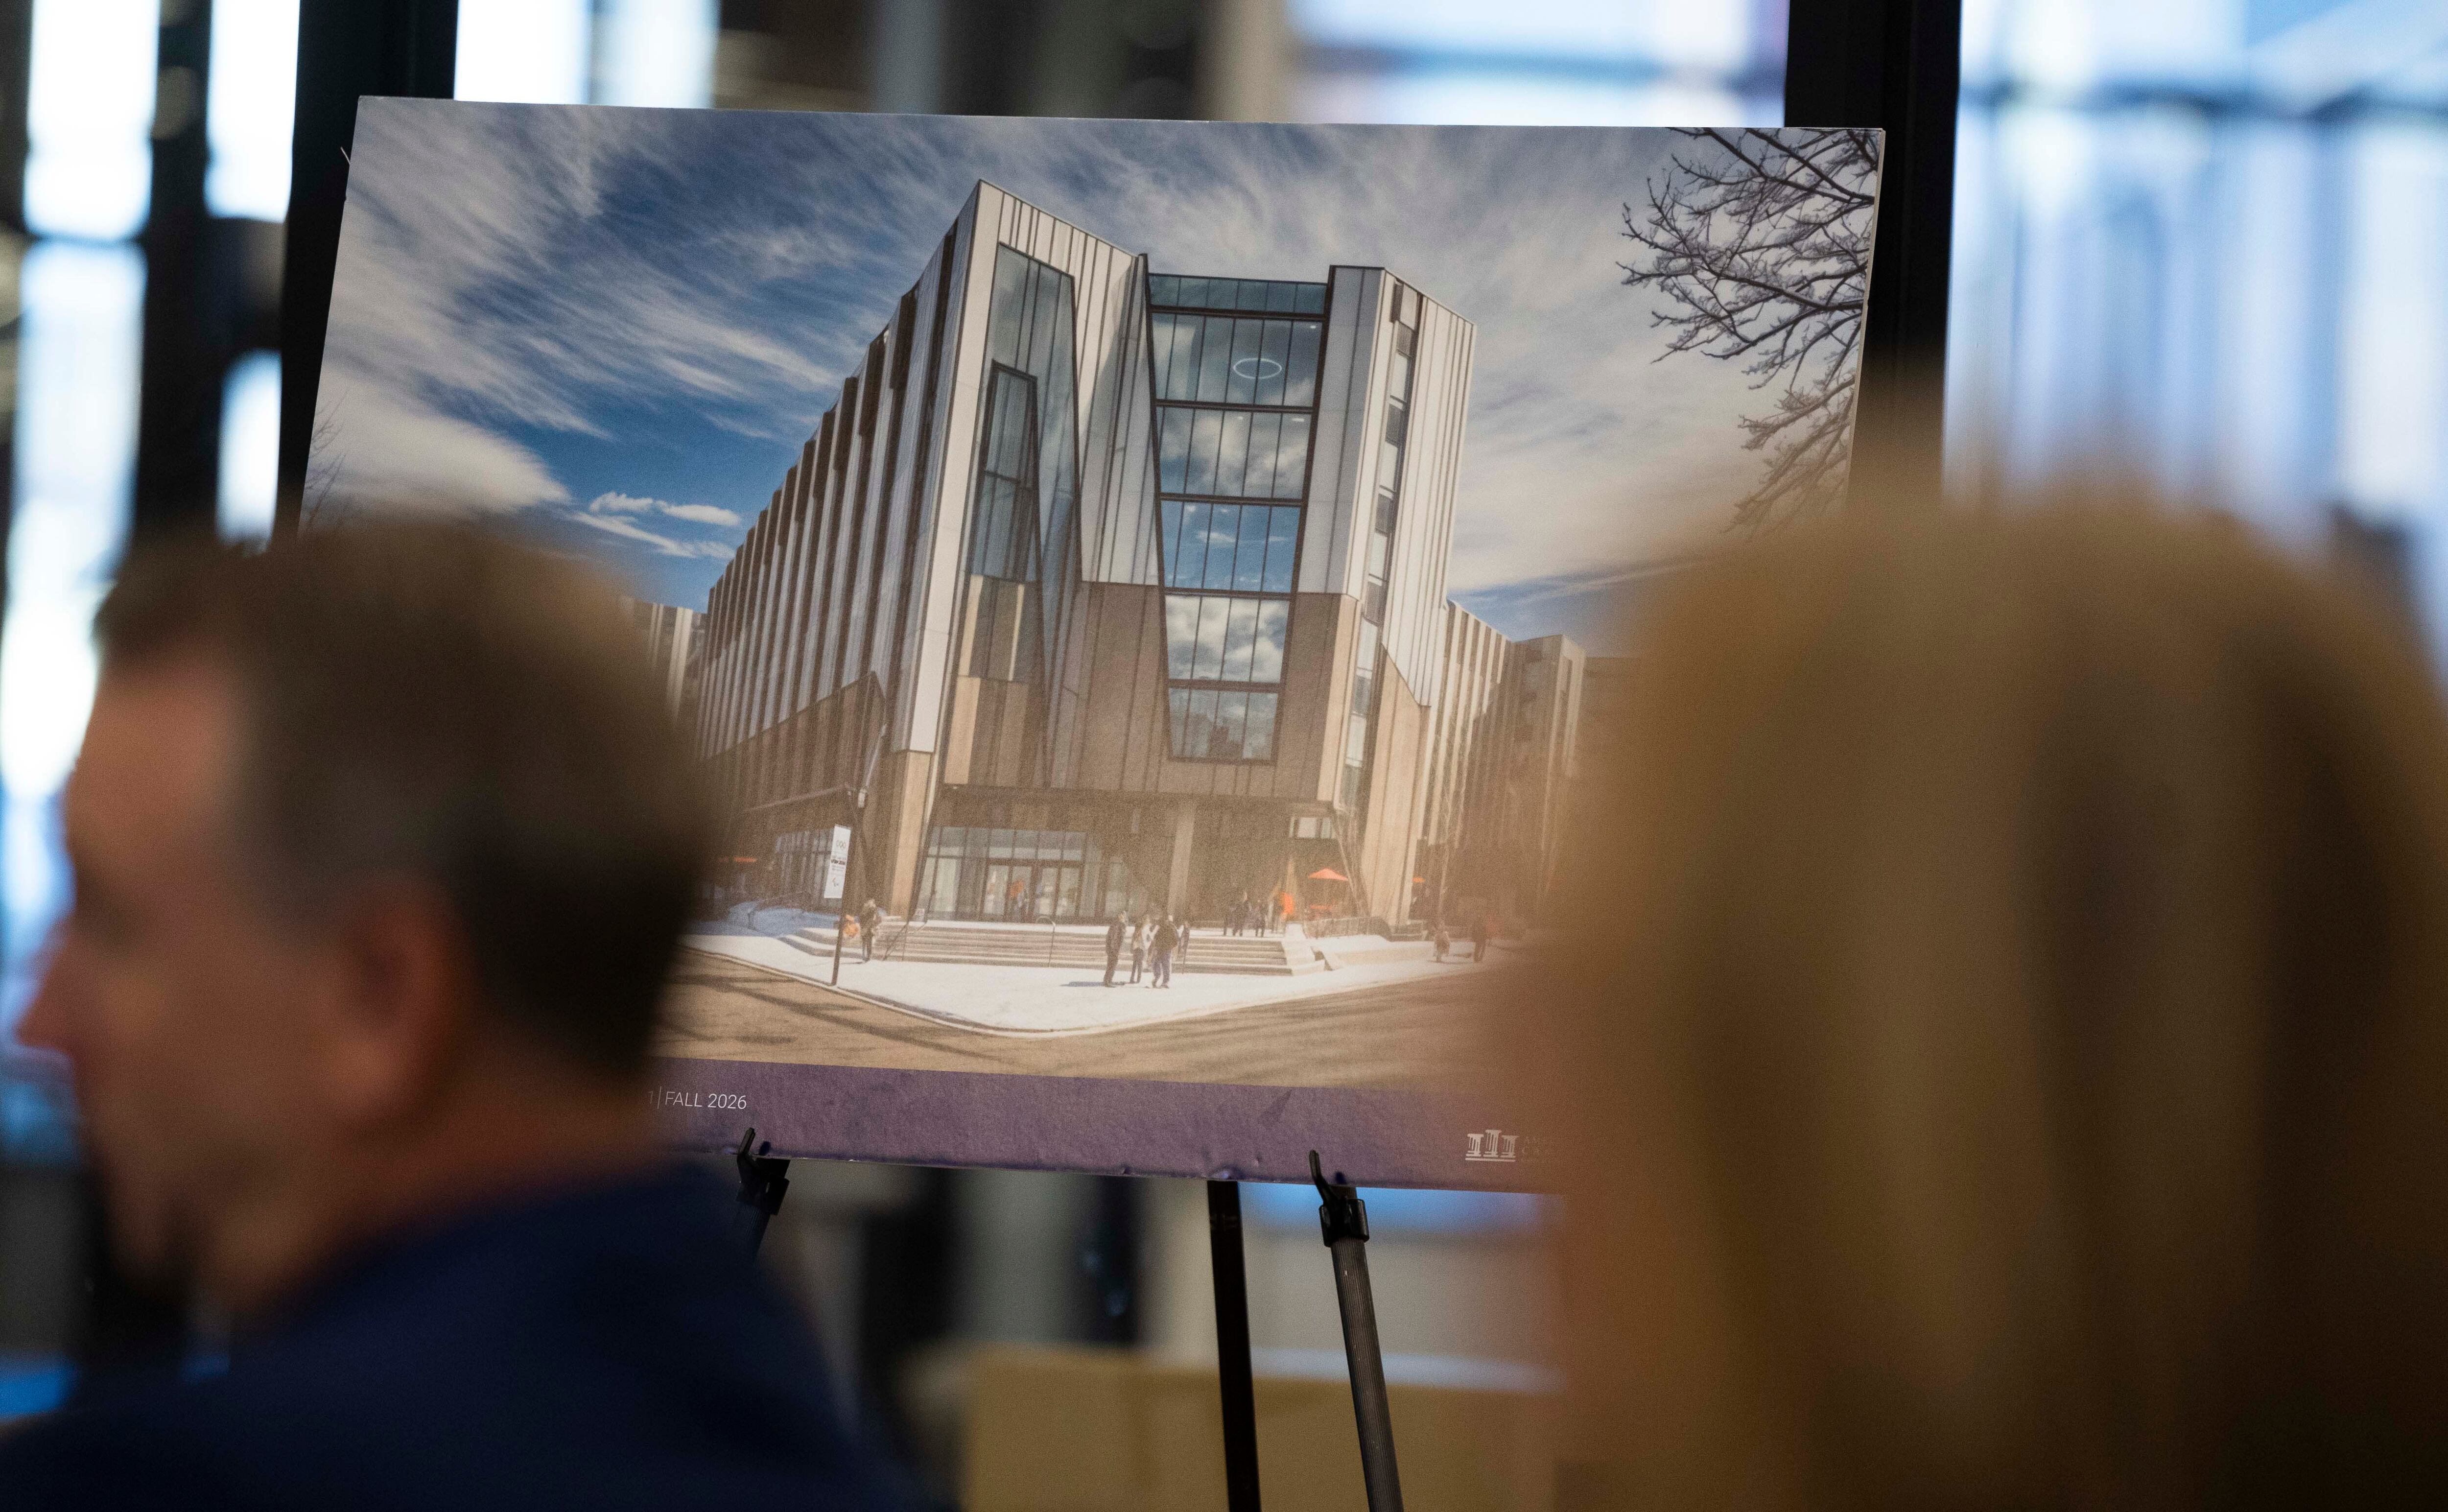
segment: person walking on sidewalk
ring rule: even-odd
[[[875,940],[884,917],[877,901],[870,897],[858,913],[859,936],[862,951],[862,963],[871,962]]]
[[[1102,985],[1109,988],[1115,985],[1114,978],[1119,963],[1119,959],[1129,934],[1127,916],[1118,914],[1109,925],[1104,940],[1106,965]]]
[[[1482,910],[1474,915],[1470,932],[1470,937],[1473,947],[1472,962],[1477,965],[1484,960],[1491,934],[1490,921],[1486,912]]]
[[[1174,916],[1168,913],[1157,925],[1152,941],[1153,968],[1150,985],[1154,987],[1170,987],[1175,953],[1180,942],[1181,932]]]
[[[1451,932],[1444,920],[1440,916],[1436,921],[1433,933],[1434,962],[1442,964],[1452,947]]]
[[[1135,985],[1140,983],[1145,964],[1152,925],[1147,914],[1142,913],[1129,918],[1130,928],[1129,945],[1131,963],[1130,984]]]

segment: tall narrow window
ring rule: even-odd
[[[976,599],[971,617],[967,675],[1015,681],[1033,681],[1037,663],[1038,565],[1039,456],[1035,378],[999,363],[991,372],[987,390],[968,567]]]
[[[1074,430],[1073,284],[1068,273],[1005,246],[996,248],[993,293],[988,307],[985,382],[967,548],[969,603],[961,662],[971,676],[1033,682],[1051,652],[1045,643],[1049,628],[1061,624],[1070,577],[1065,569],[1078,469]]]

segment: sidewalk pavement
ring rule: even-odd
[[[1512,952],[1500,950],[1484,966],[1432,961],[1427,942],[1377,943],[1367,963],[1295,977],[1177,972],[1167,989],[1127,985],[1127,956],[1112,988],[1103,987],[1101,969],[858,960],[854,948],[843,958],[840,991],[940,1023],[1007,1036],[1081,1034],[1228,1011],[1237,1008],[1504,967]],[[780,937],[735,927],[736,932],[693,932],[682,939],[685,947],[725,956],[821,986],[832,974],[831,951],[815,954]]]

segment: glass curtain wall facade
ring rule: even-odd
[[[1159,542],[1166,632],[1170,744],[1174,757],[1190,760],[1272,761],[1315,418],[1318,368],[1328,291],[1324,283],[1151,276],[1153,376],[1159,449]]]

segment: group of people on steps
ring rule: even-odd
[[[1102,986],[1113,987],[1125,950],[1129,958],[1129,984],[1138,985],[1144,971],[1152,987],[1169,987],[1175,964],[1186,951],[1191,932],[1187,919],[1171,913],[1152,910],[1140,914],[1118,916],[1110,923],[1104,938],[1106,964]]]

